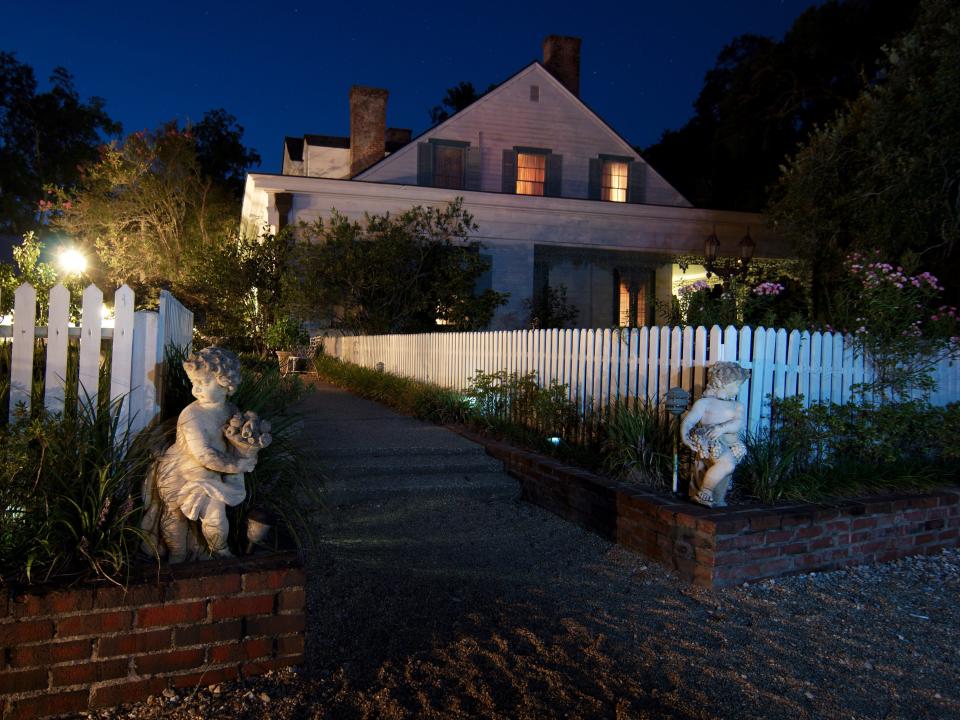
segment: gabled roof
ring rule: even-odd
[[[435,135],[442,135],[444,130],[487,103],[493,101],[509,87],[525,78],[531,73],[537,73],[539,81],[553,84],[556,89],[582,108],[585,113],[623,149],[624,154],[640,158],[639,153],[618,133],[582,100],[568,89],[538,61],[534,61],[480,97],[472,104],[450,116],[447,120],[426,130],[416,137],[405,147],[379,161],[358,174],[354,179],[361,180],[373,170],[404,156],[408,152],[415,152],[417,141]]]

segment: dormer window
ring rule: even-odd
[[[517,167],[516,194],[541,196],[545,194],[546,168],[546,155],[542,153],[517,152]]]
[[[480,148],[471,147],[470,142],[432,138],[425,142],[418,143],[417,166],[417,185],[424,186],[460,190],[480,190]]]
[[[601,154],[589,160],[588,197],[593,200],[626,203],[644,203],[646,198],[646,163],[631,157]]]
[[[504,149],[502,157],[501,191],[510,194],[555,197],[561,197],[562,179],[562,155],[553,152],[548,148],[516,146],[512,149]]]
[[[628,163],[617,160],[607,160],[603,162],[601,185],[601,200],[627,203],[628,177]]]
[[[465,148],[461,146],[437,145],[434,149],[433,160],[434,164],[433,171],[434,187],[453,189],[463,189],[464,185]]]

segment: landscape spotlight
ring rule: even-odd
[[[60,250],[57,260],[59,268],[64,275],[78,275],[84,273],[87,267],[87,260],[83,253],[75,247],[65,247]]]

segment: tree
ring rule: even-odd
[[[51,224],[90,248],[95,248],[110,281],[169,287],[184,278],[191,263],[220,242],[235,226],[234,206],[227,194],[202,173],[192,135],[171,122],[154,132],[135,132],[123,142],[102,147],[99,161],[87,167],[82,183],[73,193],[56,187],[57,209],[49,215]]]
[[[221,108],[207,111],[202,120],[189,128],[195,140],[197,161],[202,174],[216,184],[226,188],[239,200],[242,196],[246,172],[252,167],[259,166],[261,159],[260,155],[253,149],[245,147],[242,142],[243,128],[234,116]]]
[[[353,222],[336,212],[327,224],[321,223],[300,229],[305,242],[298,245],[297,274],[289,279],[296,289],[286,295],[301,300],[292,309],[303,318],[331,317],[339,327],[368,334],[435,331],[445,329],[468,330],[486,327],[497,307],[506,301],[506,295],[489,290],[476,293],[477,280],[489,269],[489,261],[480,254],[481,245],[467,236],[477,228],[459,199],[442,208],[415,207],[399,215],[367,215],[363,223]]]
[[[833,303],[832,294],[848,250],[880,251],[884,258],[912,272],[922,266],[936,270],[947,290],[947,298],[955,303],[960,293],[960,253],[956,252],[960,233],[960,7],[948,0],[924,0],[916,26],[887,53],[881,80],[864,91],[837,120],[819,129],[785,167],[770,213],[779,231],[791,240],[813,272],[816,309],[820,317],[828,319],[842,309]]]
[[[54,184],[67,188],[74,187],[80,178],[80,166],[97,158],[98,148],[104,138],[119,134],[121,127],[106,114],[104,99],[93,97],[83,103],[76,91],[71,74],[61,66],[55,69],[50,78],[51,90],[37,94],[37,84],[32,67],[18,61],[13,53],[0,52],[0,232],[21,234],[36,226],[37,203],[46,184]]]
[[[429,112],[432,125],[435,126],[443,122],[456,113],[464,109],[480,98],[482,94],[478,94],[472,83],[468,81],[462,81],[455,86],[447,89],[445,95],[440,104],[433,107]],[[491,84],[483,94],[488,93],[495,88],[497,84]]]
[[[809,9],[797,18],[781,42],[753,35],[741,35],[720,52],[715,67],[707,73],[691,120],[679,130],[665,132],[661,140],[643,151],[644,157],[697,206],[737,210],[758,211],[766,204],[768,188],[776,182],[782,162],[818,125],[827,122],[877,76],[882,47],[907,31],[914,20],[918,0],[850,0],[828,2]]]

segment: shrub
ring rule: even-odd
[[[638,482],[659,489],[666,489],[672,476],[672,456],[676,424],[667,412],[653,404],[645,401],[628,404],[618,404],[612,411],[605,425],[606,438],[603,445],[603,469],[613,476]]]
[[[956,407],[937,408],[919,400],[876,404],[865,401],[843,405],[814,405],[805,409],[801,397],[772,401],[771,435],[747,437],[747,456],[737,467],[737,477],[752,495],[767,502],[782,499],[802,499],[811,500],[897,489],[922,489],[942,484],[955,474],[952,463],[956,455],[954,434],[960,414]]]
[[[286,317],[277,320],[267,328],[264,338],[265,342],[270,349],[279,350],[289,350],[293,348],[309,344],[309,336],[300,321],[290,317]]]
[[[141,540],[138,522],[141,507],[139,493],[150,456],[141,445],[128,449],[126,429],[119,426],[120,400],[94,416],[83,403],[76,412],[52,415],[41,410],[33,419],[22,417],[0,432],[0,472],[3,486],[0,493],[0,570],[5,577],[29,581],[46,580],[54,576],[99,577],[119,581],[129,567]]]
[[[429,422],[448,423],[463,422],[465,418],[466,404],[462,395],[458,392],[365,368],[325,355],[318,355],[314,361],[318,375],[335,385],[349,389],[362,397],[381,402],[399,411]]]

